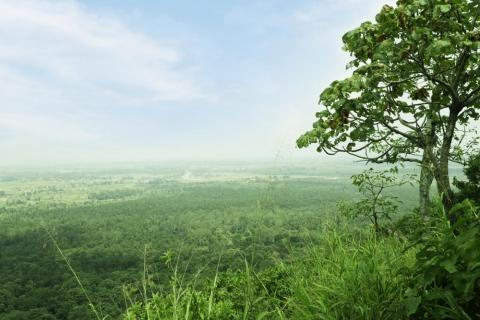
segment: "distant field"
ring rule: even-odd
[[[0,173],[0,208],[4,210],[27,208],[50,208],[77,205],[86,205],[99,202],[116,201],[139,198],[143,196],[157,194],[176,184],[199,184],[227,182],[236,183],[266,183],[273,185],[286,181],[299,183],[303,181],[326,185],[335,186],[335,190],[341,189],[350,190],[350,176],[362,170],[356,165],[336,165],[334,170],[327,166],[257,166],[249,164],[240,164],[215,167],[202,166],[168,167],[155,167],[135,168],[131,167],[117,168],[83,168],[39,171],[11,170]]]

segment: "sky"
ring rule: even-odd
[[[206,1],[188,0],[0,0],[0,165],[88,163],[92,162],[250,160],[274,161],[320,157],[314,149],[298,150],[295,146],[296,138],[311,127],[317,110],[318,95],[331,81],[347,76],[345,66],[350,58],[342,51],[341,35],[367,20],[372,20],[383,4],[393,2],[388,0],[212,0]]]

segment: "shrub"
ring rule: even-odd
[[[458,319],[480,318],[480,220],[476,208],[467,200],[453,207],[451,214],[455,214],[460,217],[454,225],[450,225],[445,215],[440,214],[425,225],[424,230],[416,242],[421,246],[417,254],[410,287],[406,293],[405,303],[408,315],[417,318]]]

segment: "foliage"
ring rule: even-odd
[[[412,207],[416,200],[409,185],[403,183],[396,170],[384,172],[368,171],[353,177],[360,192],[355,191],[346,178],[328,179],[307,178],[255,179],[246,181],[194,183],[157,182],[137,188],[142,197],[136,199],[96,200],[87,205],[33,210],[23,206],[11,207],[0,214],[0,277],[0,319],[90,319],[95,318],[160,319],[405,319],[407,315],[430,318],[439,314],[464,319],[453,310],[460,310],[474,318],[478,291],[467,280],[474,281],[479,257],[471,252],[478,240],[478,223],[475,211],[459,204],[452,212],[471,219],[451,228],[444,216],[426,220],[415,214],[401,219],[394,233],[380,238],[359,220],[352,221],[335,214],[335,202],[362,196],[362,192],[369,192],[369,186],[401,184],[382,195],[394,203],[396,197],[404,202],[399,211]],[[442,263],[453,255],[458,256],[454,265],[458,272],[447,272]],[[430,295],[435,289],[444,297],[432,299]],[[423,280],[430,274],[436,275],[432,284]],[[111,194],[124,189],[114,183]],[[100,193],[91,187],[87,194]],[[52,194],[65,191],[49,189]],[[474,229],[476,240],[469,238]]]
[[[380,221],[387,220],[391,220],[392,215],[398,212],[398,207],[400,202],[397,196],[386,194],[385,191],[392,188],[401,186],[408,183],[413,184],[412,176],[400,178],[398,176],[398,169],[394,167],[388,170],[376,171],[371,168],[359,174],[352,176],[353,185],[357,187],[359,192],[364,196],[361,200],[354,202],[341,202],[339,206],[339,211],[344,215],[351,218],[356,218],[361,216],[368,218],[374,227],[375,232],[379,233],[382,229]]]
[[[446,118],[437,114],[440,110],[449,108],[453,102],[462,102],[462,106],[467,108],[460,118],[462,123],[468,122],[470,116],[478,120],[476,89],[480,86],[475,74],[479,59],[478,53],[480,38],[477,33],[479,4],[474,1],[465,0],[451,1],[447,4],[443,1],[407,0],[398,2],[396,8],[385,5],[376,18],[376,23],[366,22],[343,36],[344,47],[354,58],[349,65],[354,70],[352,76],[342,81],[336,81],[320,95],[320,101],[326,109],[318,113],[314,129],[299,139],[298,144],[304,146],[313,143],[319,143],[319,150],[335,152],[345,151],[351,153],[365,149],[375,152],[380,157],[367,159],[391,162],[410,156],[420,147],[418,141],[425,138],[421,132],[420,120],[424,117],[435,117],[436,121],[445,122]],[[350,141],[343,149],[342,143]],[[414,120],[408,122],[408,115]],[[363,148],[358,143],[366,144]]]
[[[394,264],[380,264],[388,251],[397,256],[402,245],[397,241],[369,243],[373,238],[362,233],[363,224],[351,222],[334,236],[341,239],[342,245],[334,238],[332,227],[325,226],[335,211],[335,203],[357,194],[346,178],[354,171],[343,170],[337,179],[311,178],[270,179],[265,177],[246,181],[194,183],[158,182],[138,185],[135,190],[143,193],[139,199],[101,200],[84,205],[71,205],[42,209],[44,202],[33,210],[28,206],[11,207],[0,216],[0,277],[0,319],[42,318],[83,320],[94,318],[85,291],[101,318],[141,317],[156,310],[163,310],[160,319],[171,319],[175,307],[178,315],[184,316],[188,307],[191,318],[202,317],[234,319],[239,318],[287,319],[300,318],[305,306],[305,297],[299,284],[306,280],[317,258],[318,262],[310,282],[330,281],[329,285],[338,287],[338,297],[343,296],[345,305],[356,296],[344,296],[351,288],[347,286],[350,281],[367,281],[371,268],[357,275],[354,271],[357,265],[367,266],[375,252],[361,253],[364,248],[378,247],[376,265],[384,278],[392,277]],[[126,189],[105,178],[99,179],[100,187],[94,184],[97,178],[78,177],[73,183],[66,179],[62,188],[44,188],[40,182],[36,182],[43,199],[55,199],[58,193],[70,193],[68,186],[75,185],[74,193],[83,188],[89,194]],[[414,204],[409,198],[412,189],[406,186],[393,190],[405,201],[405,208]],[[84,287],[84,292],[44,228],[50,232]],[[12,185],[16,180],[8,180],[8,194],[23,186],[29,188],[33,183],[22,177],[22,184]],[[323,275],[319,274],[322,265],[330,265]],[[165,265],[165,252],[169,252],[170,263]],[[362,302],[365,309],[374,298]],[[314,294],[316,286],[304,287]],[[111,177],[114,182],[124,178]],[[348,269],[350,279],[344,278]],[[349,309],[349,314],[360,311]],[[373,290],[368,296],[377,296]],[[337,222],[344,225],[339,216]]]
[[[449,165],[451,161],[461,162],[478,140],[471,125],[480,118],[480,81],[477,73],[480,60],[480,2],[469,0],[398,0],[395,7],[385,5],[376,17],[376,23],[366,22],[343,36],[344,48],[354,59],[347,65],[353,72],[347,79],[334,82],[320,94],[321,111],[317,113],[313,128],[296,140],[299,148],[317,144],[317,151],[331,155],[347,153],[367,162],[380,163],[412,162],[420,165],[421,170],[419,187],[420,215],[403,218],[397,226],[406,239],[413,237],[418,249],[415,266],[405,270],[405,278],[411,277],[404,301],[406,316],[430,319],[471,319],[480,317],[480,226],[477,211],[471,201],[478,201],[480,157],[472,157],[465,171],[469,182],[454,181],[460,191],[455,195],[451,187]],[[353,215],[363,214],[369,216],[378,231],[378,218],[375,207],[383,186],[365,188],[370,182],[364,173],[353,182],[371,196],[349,208]],[[430,189],[434,178],[441,201],[441,207],[430,212]],[[396,208],[387,201],[387,212]],[[414,227],[409,232],[405,227]]]
[[[474,202],[478,205],[480,205],[480,153],[470,157],[466,167],[464,168],[464,172],[468,180],[469,181],[461,181],[457,179],[454,179],[454,184],[459,190],[456,194],[456,201],[459,202],[469,199]]]
[[[413,262],[413,255],[409,252],[403,252],[404,244],[397,239],[393,238],[378,239],[375,234],[370,231],[356,235],[347,229],[338,228],[327,235],[325,245],[315,248],[300,273],[295,276],[294,295],[292,303],[294,311],[292,319],[401,319],[403,314],[402,295],[405,285],[403,277],[399,270]]]
[[[335,81],[320,94],[320,103],[324,108],[317,113],[313,128],[296,140],[299,148],[317,144],[317,150],[328,154],[347,153],[368,162],[381,163],[413,162],[421,165],[422,175],[420,189],[429,190],[433,175],[437,183],[437,188],[447,210],[454,204],[449,175],[449,161],[459,161],[466,153],[465,148],[471,146],[465,133],[474,129],[472,125],[480,116],[480,79],[477,74],[480,61],[479,2],[471,0],[399,0],[395,7],[385,5],[377,16],[375,22],[366,22],[343,36],[344,48],[354,58],[348,65],[353,75],[343,80]],[[425,214],[428,206],[420,205]],[[421,195],[428,198],[428,192]],[[428,199],[421,199],[424,205]]]
[[[415,318],[456,319],[474,319],[480,317],[480,250],[480,218],[476,208],[468,200],[457,205],[451,210],[463,212],[455,225],[450,225],[444,214],[439,214],[424,225],[416,241],[420,248],[416,256],[416,262],[412,271],[411,286],[406,292],[405,302],[409,315],[415,315]]]
[[[244,269],[235,272],[219,273],[207,283],[201,284],[192,282],[186,285],[180,283],[177,276],[172,277],[170,290],[162,294],[155,294],[146,301],[132,305],[125,314],[125,319],[248,319],[398,319],[398,314],[404,314],[402,296],[406,288],[402,275],[399,271],[403,266],[412,265],[412,252],[404,253],[404,244],[393,238],[379,239],[369,231],[350,232],[345,226],[331,225],[327,223],[323,231],[322,244],[310,247],[303,259],[298,259],[287,265],[281,263],[257,273],[251,270],[247,263]]]
[[[197,278],[187,283],[182,282],[183,275],[178,275],[177,270],[172,270],[173,275],[170,281],[170,290],[163,294],[155,293],[145,301],[135,303],[129,307],[124,316],[124,320],[196,319],[255,319],[270,318],[274,315],[281,315],[291,290],[287,285],[290,278],[289,269],[281,264],[267,269],[258,273],[252,270],[249,265],[245,262],[245,270],[218,273],[210,280],[201,284],[196,283]]]
[[[87,205],[71,205],[42,209],[43,205],[11,207],[0,214],[0,318],[35,318],[38,312],[60,319],[90,319],[94,317],[83,292],[46,231],[49,230],[78,276],[100,315],[116,318],[126,309],[123,288],[128,287],[129,295],[134,303],[143,301],[142,272],[144,259],[149,270],[150,292],[162,292],[169,288],[168,270],[162,259],[164,251],[171,250],[180,259],[179,263],[186,268],[185,277],[189,280],[201,269],[200,282],[215,276],[218,258],[222,256],[218,269],[221,274],[244,269],[246,259],[251,270],[256,273],[274,266],[280,261],[287,261],[303,256],[306,243],[318,244],[324,220],[333,213],[336,201],[344,198],[342,190],[353,190],[345,180],[305,179],[272,180],[264,178],[250,181],[195,183],[174,183],[149,185],[152,189],[138,199],[94,202]],[[66,179],[63,190],[46,189],[43,184],[23,178],[21,183],[9,179],[8,186],[9,193],[18,188],[28,188],[36,182],[39,190],[50,192],[41,197],[54,200],[59,192],[69,193],[68,185],[75,185],[74,192],[82,188],[88,193],[107,192],[106,186],[118,191],[118,184],[110,184],[108,179],[99,179],[103,184],[97,188],[93,183],[99,178],[82,177],[71,182]],[[409,189],[401,189],[402,194],[409,194]],[[143,183],[136,190],[145,190]],[[144,249],[146,244],[148,248],[145,260]],[[114,176],[113,180],[122,180]]]

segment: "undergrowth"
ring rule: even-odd
[[[439,210],[427,220],[415,215],[407,216],[396,224],[390,235],[381,235],[372,230],[350,229],[347,224],[326,225],[321,235],[320,242],[309,246],[304,256],[288,263],[280,262],[275,266],[257,273],[245,262],[244,270],[217,272],[211,280],[197,282],[197,276],[187,282],[183,282],[184,277],[178,273],[178,266],[172,267],[171,287],[168,291],[156,293],[142,301],[132,303],[124,316],[124,320],[197,319],[389,319],[449,319],[468,320],[480,318],[480,222],[477,208],[469,200],[457,205],[448,215]],[[461,217],[452,225],[447,217],[453,213],[459,213]]]
[[[323,231],[321,245],[313,245],[306,249],[306,256],[290,263],[279,262],[276,266],[256,273],[246,261],[244,270],[218,272],[210,280],[202,281],[196,276],[186,282],[180,267],[169,259],[165,262],[170,265],[172,274],[169,290],[153,294],[145,300],[132,303],[124,316],[124,320],[191,319],[399,319],[399,315],[404,314],[403,299],[404,293],[407,288],[399,269],[412,266],[414,261],[414,250],[405,250],[405,243],[394,237],[380,237],[369,231],[350,231],[345,227],[341,228],[337,225],[331,228],[327,227]]]

